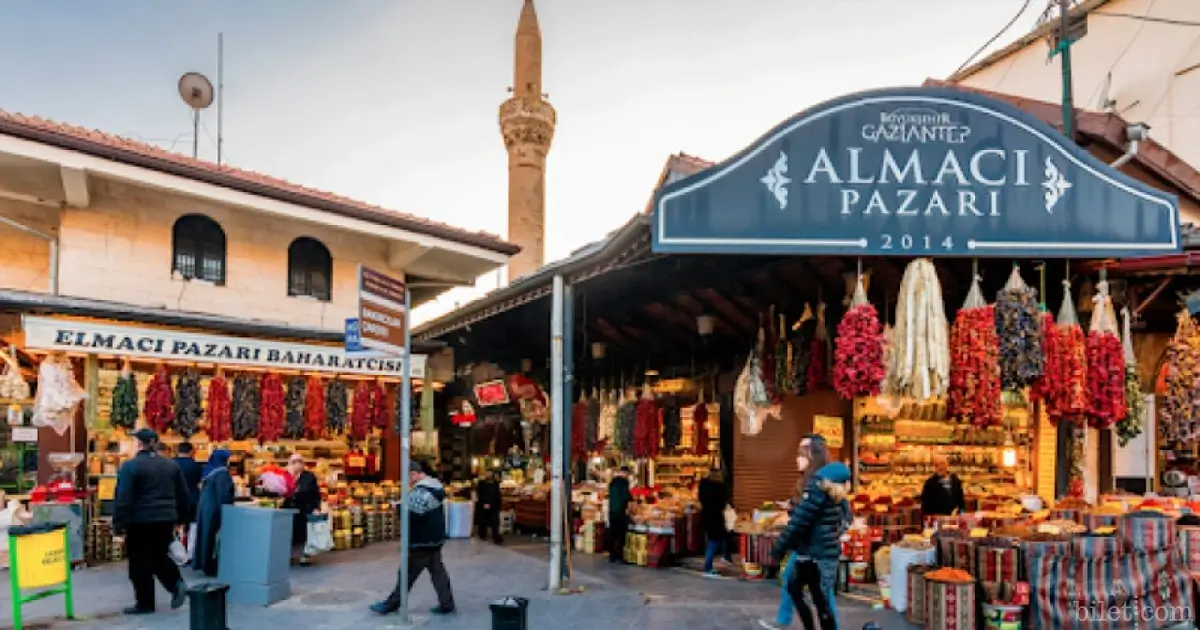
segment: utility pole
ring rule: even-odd
[[[1056,54],[1061,54],[1062,96],[1063,119],[1064,131],[1068,138],[1074,141],[1075,123],[1073,96],[1073,85],[1071,59],[1071,45],[1075,42],[1071,32],[1070,11],[1071,0],[1057,0],[1059,11],[1059,24],[1057,42],[1050,53],[1052,57]],[[1084,22],[1084,30],[1086,34],[1086,22]]]

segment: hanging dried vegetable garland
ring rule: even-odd
[[[261,395],[259,379],[254,374],[239,374],[234,380],[232,395],[232,437],[236,440],[246,440],[254,438],[259,434]]]
[[[1048,317],[1043,327],[1043,340],[1045,359],[1043,378],[1039,380],[1036,393],[1044,401],[1047,414],[1052,424],[1064,421],[1077,425],[1083,425],[1088,408],[1087,341],[1079,322],[1072,298],[1069,282],[1064,282],[1064,299],[1056,322]]]
[[[304,405],[304,436],[310,439],[321,439],[324,435],[326,423],[325,392],[325,387],[320,377],[316,376],[310,376],[306,385]]]
[[[280,376],[274,373],[268,373],[262,379],[261,383],[259,432],[258,433],[259,440],[264,443],[277,441],[283,434],[285,421],[285,395],[284,384]]]
[[[809,345],[808,362],[808,367],[806,371],[806,390],[810,393],[824,389],[828,384],[828,330],[825,318],[825,303],[818,303],[816,323],[813,337]]]
[[[1166,351],[1163,362],[1165,393],[1159,415],[1159,433],[1163,441],[1190,444],[1200,438],[1200,330],[1186,308],[1177,315],[1177,331]]]
[[[668,398],[664,402],[660,411],[663,447],[668,451],[675,451],[681,443],[683,438],[682,413],[678,401],[674,398]]]
[[[286,418],[284,429],[284,436],[291,439],[299,439],[303,437],[305,428],[305,412],[306,382],[304,377],[296,375],[287,380],[287,391],[284,402]]]
[[[950,346],[952,355],[948,395],[948,409],[951,417],[981,428],[1000,424],[1002,417],[1001,390],[998,341],[996,332],[994,307],[986,304],[979,284],[980,278],[975,276],[965,303],[956,316],[950,335]]]
[[[590,452],[594,452],[597,450],[598,438],[601,410],[601,405],[598,398],[598,394],[594,388],[587,401],[586,435],[585,444],[585,448]]]
[[[355,440],[361,440],[367,437],[371,421],[372,411],[371,405],[372,399],[369,383],[361,382],[354,388],[352,407],[350,411],[350,437]]]
[[[793,333],[789,348],[790,355],[789,362],[789,388],[788,393],[798,396],[804,396],[808,390],[808,372],[811,360],[812,346],[817,324],[816,319],[809,304],[806,303],[800,319],[793,327]]]
[[[148,427],[160,433],[165,433],[174,419],[174,397],[171,384],[171,377],[166,365],[160,364],[156,369],[147,388],[143,413]]]
[[[835,345],[835,360],[833,380],[835,390],[843,399],[851,400],[857,397],[878,395],[885,375],[885,367],[883,362],[884,344],[882,329],[876,309],[868,302],[860,275],[849,309],[838,324]]]
[[[637,404],[635,412],[634,443],[634,455],[639,458],[653,458],[658,455],[661,436],[661,429],[658,403],[654,399],[649,384],[645,384],[642,397]]]
[[[348,392],[345,382],[339,378],[335,377],[328,382],[325,393],[325,405],[326,427],[330,435],[340,434],[345,431],[347,422]]]
[[[702,395],[700,400],[695,407],[693,413],[694,437],[693,454],[699,456],[708,456],[709,441],[707,424],[708,420],[708,411]]]
[[[758,358],[760,366],[760,376],[767,399],[767,405],[779,403],[779,395],[776,378],[776,349],[774,329],[774,315],[775,309],[772,305],[769,316],[764,319],[760,314],[760,322],[759,331],[760,337]]]
[[[617,452],[628,455],[633,453],[635,427],[637,420],[637,399],[625,399],[623,394],[622,402],[619,404],[613,436],[613,445]]]
[[[369,413],[370,425],[373,429],[386,430],[393,415],[389,405],[389,401],[386,389],[380,381],[373,381],[370,385],[370,409]],[[396,406],[396,411],[400,410],[399,402]]]
[[[139,416],[138,403],[138,392],[136,378],[132,371],[122,370],[115,384],[111,401],[110,422],[114,427],[118,427],[130,431],[135,427]]]
[[[228,383],[220,372],[209,382],[205,415],[208,436],[212,442],[222,442],[231,438],[231,423],[232,403]]]
[[[586,442],[587,404],[586,400],[582,397],[572,406],[571,423],[571,457],[576,460],[581,460],[586,458],[588,453]]]
[[[1141,417],[1144,412],[1144,403],[1139,369],[1133,347],[1131,318],[1129,310],[1126,308],[1122,310],[1123,322],[1123,348],[1126,365],[1126,404],[1127,410],[1125,418],[1119,421],[1116,426],[1116,430],[1119,446],[1123,447],[1142,433]]]
[[[1044,370],[1044,356],[1040,306],[1037,300],[1037,292],[1025,284],[1018,269],[1015,265],[1006,286],[999,292],[995,306],[995,322],[998,337],[1002,387],[1004,392],[1019,392],[1041,378]]]
[[[1127,412],[1125,396],[1126,376],[1124,350],[1117,334],[1117,326],[1113,313],[1107,282],[1101,281],[1098,285],[1098,290],[1087,341],[1088,422],[1092,426],[1099,429],[1108,429],[1124,418]]]
[[[887,370],[892,379],[885,388],[889,394],[919,400],[946,396],[950,378],[950,360],[949,325],[946,317],[941,288],[934,265],[929,259],[920,258],[911,262],[905,270],[896,305],[892,353],[894,365]]]
[[[177,378],[175,393],[175,409],[173,429],[185,438],[189,438],[197,432],[200,419],[203,413],[199,375],[195,370],[189,368]]]
[[[774,335],[774,358],[776,397],[777,402],[782,399],[783,395],[795,389],[791,381],[792,370],[791,363],[791,347],[787,339],[786,315],[780,314],[778,318],[778,327]]]

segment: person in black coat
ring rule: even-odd
[[[201,464],[195,461],[193,446],[187,442],[182,442],[177,449],[177,455],[173,460],[179,467],[183,475],[189,498],[189,507],[186,521],[189,525],[195,522],[197,505],[198,505],[203,468]]]
[[[629,477],[631,470],[627,467],[623,467],[614,473],[607,490],[608,498],[608,523],[609,563],[624,563],[624,552],[629,523],[629,517],[628,512],[632,499]]]
[[[318,481],[315,475],[307,469],[303,457],[294,453],[289,459],[288,472],[296,480],[293,494],[285,500],[283,507],[295,510],[293,517],[292,540],[292,552],[293,560],[302,566],[308,566],[310,561],[304,550],[308,540],[308,517],[319,510],[321,503],[321,495]]]
[[[484,478],[480,479],[476,485],[475,512],[475,519],[478,537],[482,540],[487,540],[490,531],[493,542],[498,545],[503,542],[500,532],[500,516],[502,501],[500,485],[495,471],[489,471]]]
[[[197,509],[196,541],[192,559],[192,567],[210,577],[216,576],[218,571],[218,535],[221,527],[223,506],[235,503],[235,485],[228,464],[231,455],[228,450],[218,449],[211,452],[203,472],[200,497]]]
[[[707,542],[705,555],[704,572],[708,575],[716,575],[713,566],[717,553],[722,552],[725,562],[732,563],[731,551],[727,543],[728,537],[724,513],[729,501],[729,493],[720,470],[713,470],[706,478],[700,481],[698,489],[698,497],[701,507],[701,523]]]
[[[949,462],[944,456],[939,455],[934,458],[935,473],[925,483],[920,498],[923,516],[946,516],[966,511],[965,497],[961,481],[957,476],[949,472]]]
[[[119,470],[114,502],[113,527],[115,535],[125,538],[125,547],[128,560],[128,576],[135,593],[135,605],[124,610],[126,615],[152,614],[155,610],[154,581],[155,577],[171,595],[171,608],[179,608],[185,601],[186,585],[169,553],[178,526],[185,524],[188,515],[189,495],[180,468],[170,459],[159,455],[157,451],[158,436],[153,430],[141,429],[133,434],[139,444],[139,451],[135,457],[123,464]]]

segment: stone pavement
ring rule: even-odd
[[[553,596],[542,589],[549,575],[543,546],[515,540],[503,549],[476,541],[451,541],[444,553],[453,584],[459,613],[449,618],[431,618],[426,611],[437,602],[426,576],[414,588],[411,601],[415,625],[423,628],[453,630],[485,630],[491,627],[489,603],[508,594],[529,598],[529,630],[547,630],[569,627],[573,630],[667,629],[709,630],[758,627],[754,620],[773,613],[779,592],[771,585],[730,580],[710,580],[682,570],[661,570],[609,565],[599,556],[574,556],[575,584],[585,587],[583,594]],[[368,612],[366,605],[381,598],[395,583],[398,558],[396,543],[324,555],[314,567],[292,570],[292,598],[268,608],[230,607],[230,630],[289,625],[306,630],[402,627],[395,616],[380,617]],[[61,630],[80,628],[103,630],[182,630],[188,626],[187,608],[168,612],[165,592],[160,591],[160,614],[127,619],[118,612],[130,602],[131,594],[123,563],[75,572],[77,622],[56,620],[62,613],[61,598],[50,598],[25,607],[26,628]],[[893,613],[877,612],[843,597],[839,601],[842,630],[856,630],[872,619],[885,630],[910,629]],[[0,589],[0,627],[12,628],[11,604],[7,589]]]

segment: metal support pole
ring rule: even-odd
[[[574,364],[574,304],[573,285],[566,283],[563,290],[562,324],[563,343],[562,347],[563,377],[563,394],[561,407],[564,419],[561,444],[563,452],[562,475],[565,495],[569,497],[573,484],[574,452],[572,446],[574,440],[572,414],[575,397],[573,368]],[[565,525],[571,521],[571,503],[564,498],[563,514],[564,528],[564,544],[570,544],[572,532]],[[569,582],[571,576],[568,565],[569,553],[561,553],[561,579]]]
[[[549,587],[552,592],[560,589],[562,584],[564,505],[563,465],[564,405],[564,381],[563,328],[564,284],[562,276],[557,275],[553,277],[552,290],[551,337],[551,506],[551,535],[549,573]]]
[[[1063,92],[1062,99],[1064,132],[1073,143],[1075,129],[1073,95],[1073,85],[1071,55],[1071,42],[1069,38],[1069,26],[1070,0],[1059,0],[1060,22],[1060,32],[1059,47],[1061,56],[1061,67]]]
[[[402,480],[401,485],[400,529],[401,537],[400,570],[399,568],[401,591],[399,614],[400,623],[409,624],[408,605],[409,590],[403,587],[409,583],[410,532],[411,516],[408,503],[410,492],[411,432],[411,330],[409,324],[408,310],[411,303],[410,287],[405,283],[405,300],[404,345],[402,357],[402,373],[400,403],[401,407],[399,433],[401,445],[400,459]]]

